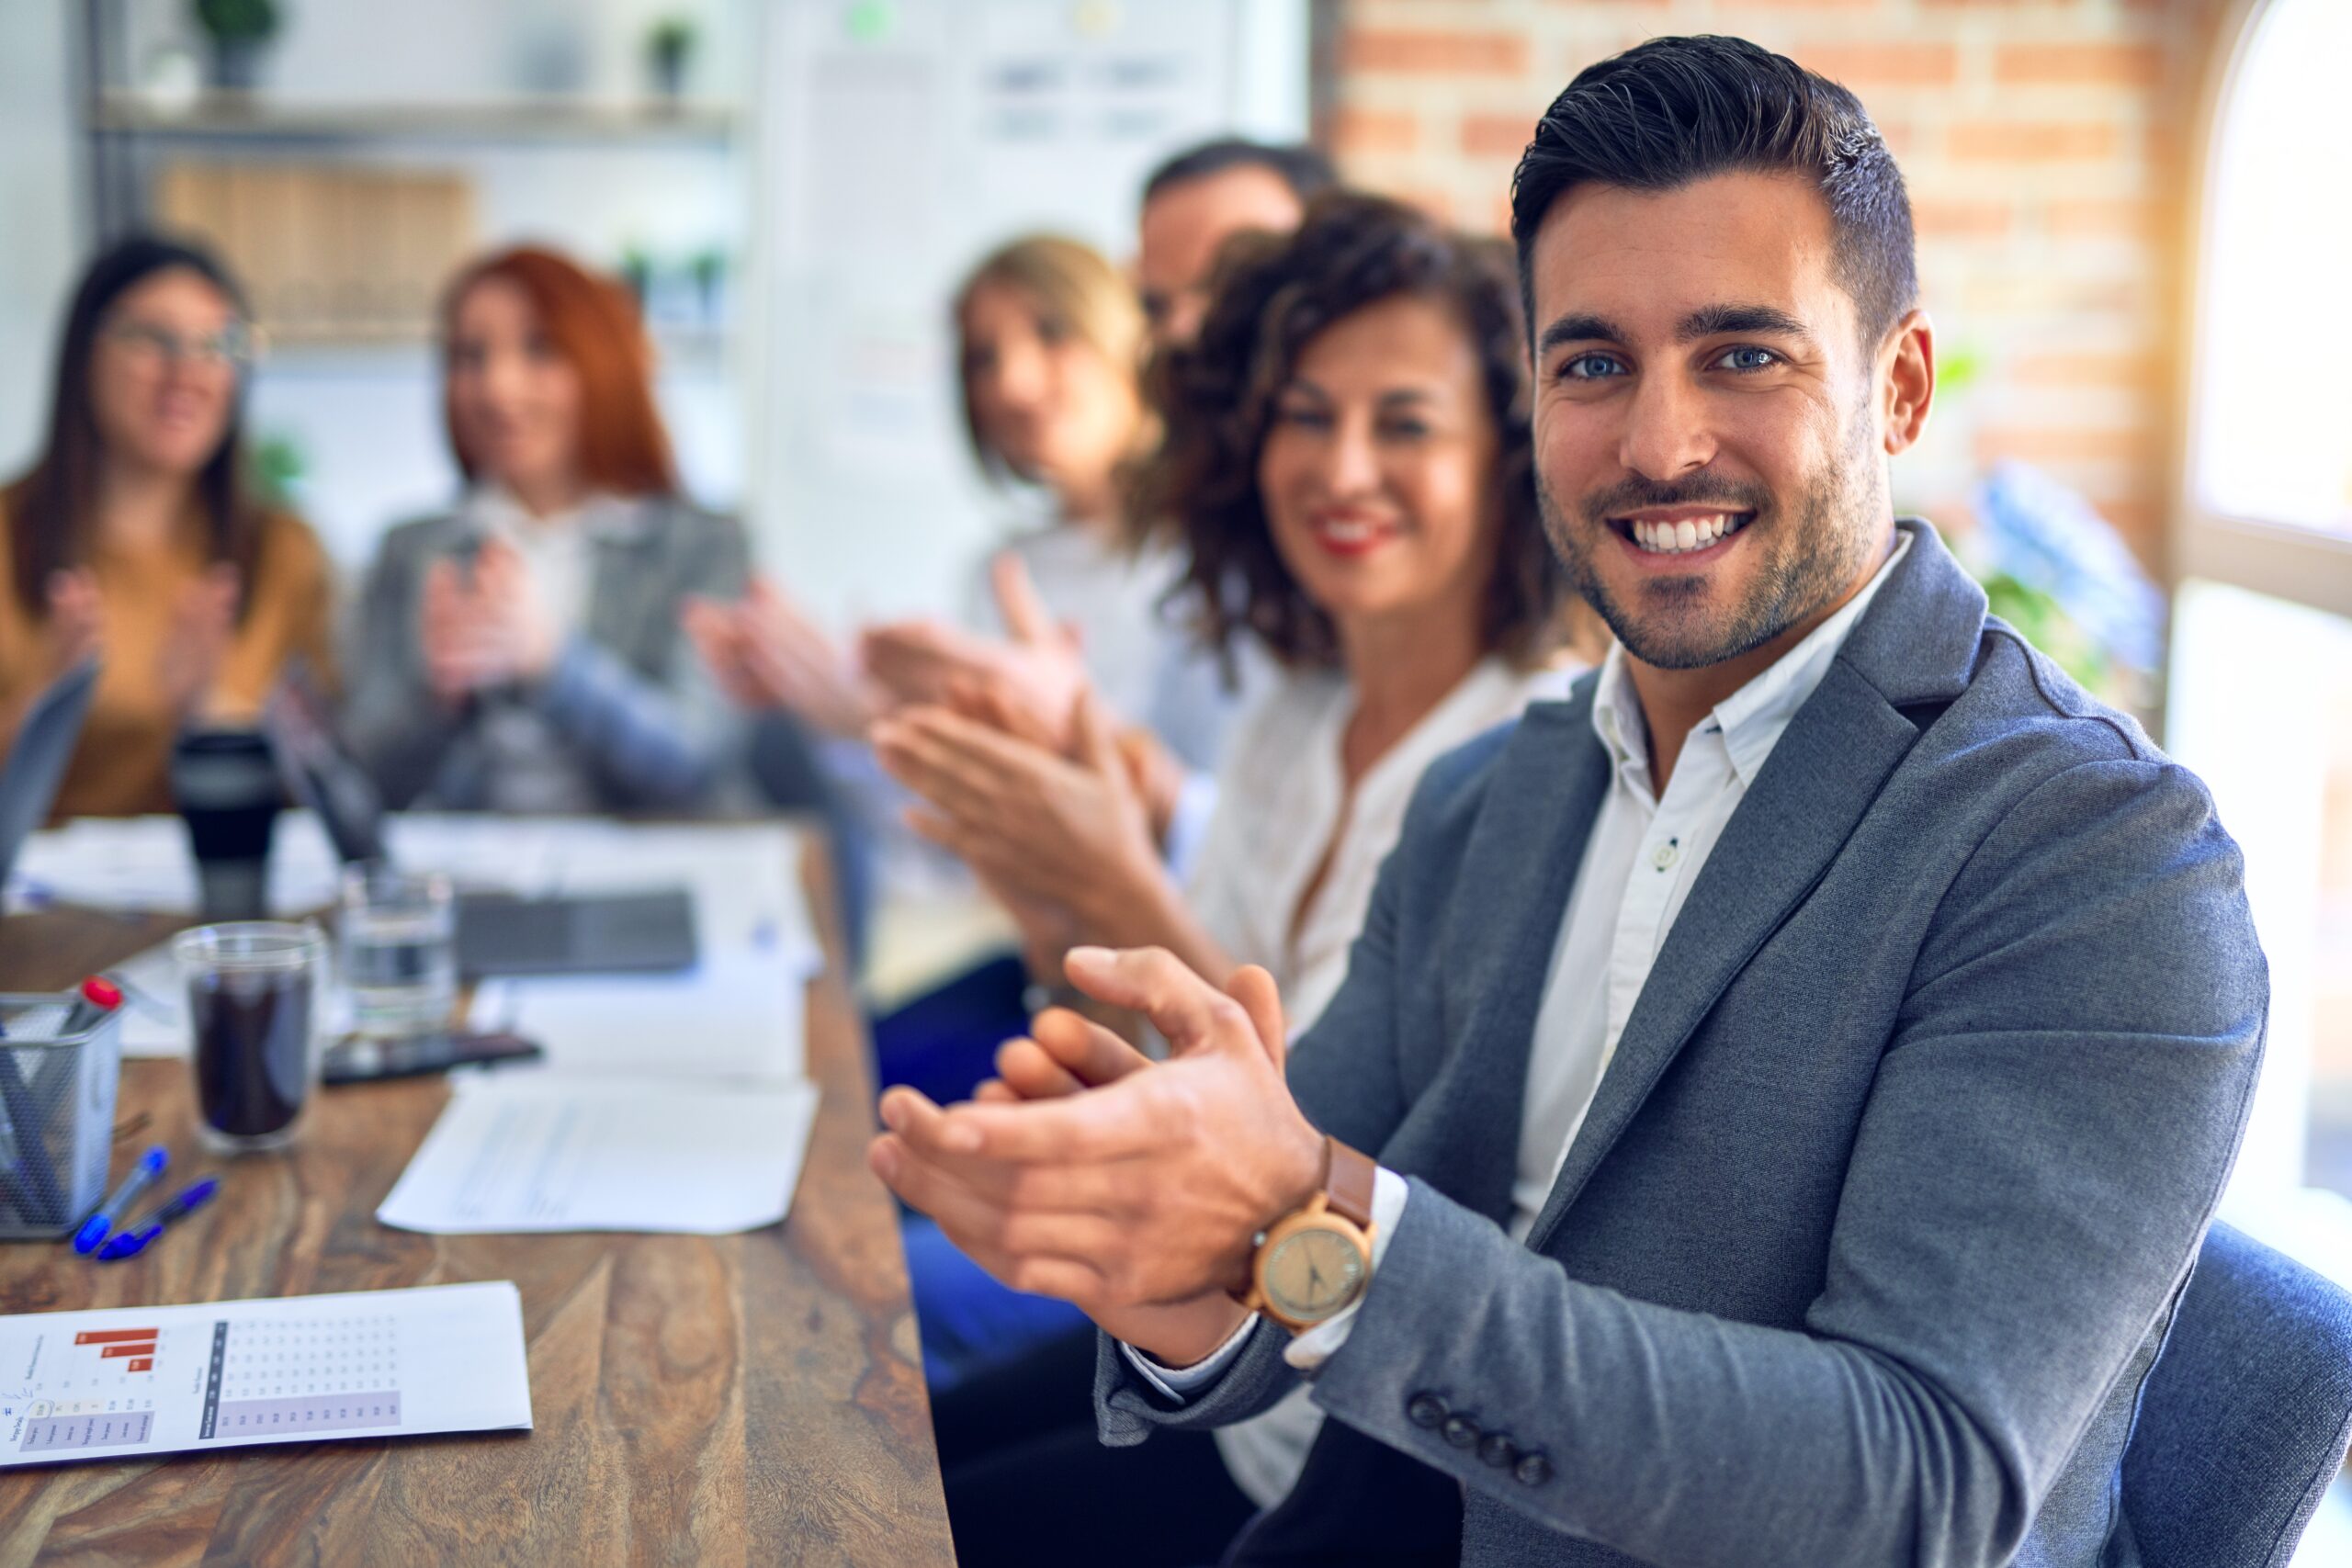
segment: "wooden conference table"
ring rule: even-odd
[[[294,1151],[216,1163],[198,1153],[188,1065],[172,1060],[126,1061],[117,1116],[152,1118],[134,1143],[166,1142],[190,1171],[220,1164],[221,1195],[142,1257],[100,1269],[60,1244],[0,1243],[0,1310],[7,1313],[185,1303],[512,1279],[522,1295],[535,1429],[531,1433],[346,1440],[145,1461],[90,1462],[0,1471],[0,1563],[60,1562],[953,1563],[894,1205],[864,1167],[874,1095],[859,1020],[831,963],[808,990],[807,1068],[823,1093],[805,1168],[786,1222],[740,1236],[585,1235],[435,1236],[389,1230],[372,1217],[448,1096],[434,1077],[323,1091]],[[152,944],[185,922],[62,911],[0,918],[0,990],[56,989]],[[829,960],[840,953],[837,930],[821,919]],[[824,886],[821,856],[810,853],[811,882]]]

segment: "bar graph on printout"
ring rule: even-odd
[[[530,1419],[517,1300],[510,1284],[488,1284],[164,1308],[22,1315],[0,1320],[0,1465],[344,1437],[527,1427]]]

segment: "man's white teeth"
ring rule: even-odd
[[[1740,520],[1726,513],[1702,518],[1688,518],[1674,522],[1634,521],[1630,525],[1636,544],[1645,550],[1659,553],[1680,553],[1702,548],[1719,541],[1740,525]]]

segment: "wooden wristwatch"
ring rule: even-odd
[[[1251,1289],[1241,1303],[1296,1333],[1329,1319],[1358,1301],[1368,1284],[1372,1269],[1373,1208],[1376,1167],[1371,1157],[1328,1136],[1324,1186],[1301,1208],[1283,1217],[1255,1238]]]

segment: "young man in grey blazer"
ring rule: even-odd
[[[1622,644],[1594,678],[1431,768],[1385,872],[1342,992],[1283,1063],[1279,1004],[1261,972],[1203,979],[1157,952],[1072,953],[1075,984],[1152,1018],[1176,1054],[1150,1066],[1068,1014],[1044,1015],[983,1101],[945,1111],[894,1090],[871,1158],[884,1179],[1008,1282],[1074,1300],[1106,1330],[1096,1392],[1106,1442],[1247,1418],[1306,1378],[1328,1419],[1297,1489],[1237,1545],[1237,1559],[1704,1566],[2136,1562],[2115,1479],[2137,1401],[2234,1152],[2257,1068],[2268,987],[2231,844],[2201,784],[1997,621],[1927,524],[1892,515],[1886,461],[1918,437],[1934,389],[1933,333],[1916,302],[1907,198],[1881,138],[1849,93],[1750,44],[1658,39],[1580,73],[1540,122],[1514,186],[1514,227],[1530,302],[1538,476],[1556,547]]]

